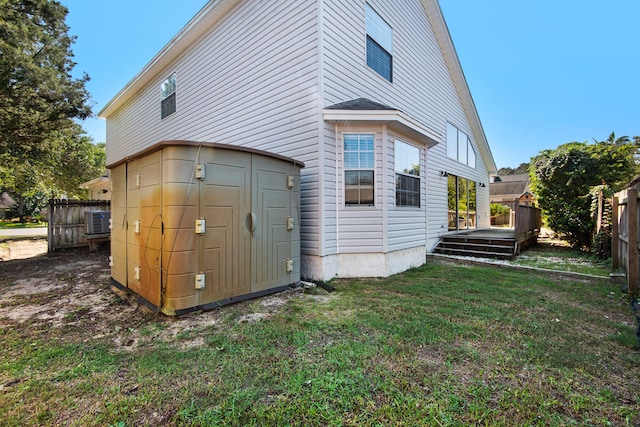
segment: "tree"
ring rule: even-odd
[[[65,20],[68,10],[56,0],[0,0],[0,153],[2,160],[7,161],[27,155],[33,150],[38,150],[53,133],[73,127],[73,119],[83,119],[92,115],[85,83],[90,79],[86,74],[80,79],[74,79],[71,74],[75,65],[71,48],[75,38],[69,35]]]
[[[71,47],[76,37],[69,36],[65,20],[68,10],[56,0],[0,0],[0,190],[9,192],[18,203],[20,216],[28,215],[50,197],[63,194],[72,197],[79,195],[78,184],[101,175],[104,165],[104,147],[94,146],[75,120],[91,116],[91,108],[85,84],[90,78],[85,74],[77,80],[71,75],[75,64]]]
[[[498,169],[497,174],[498,176],[507,175],[522,174],[526,174],[529,172],[529,168],[530,164],[528,163],[521,163],[518,167],[514,168],[509,167],[505,167]]]
[[[22,219],[27,215],[31,215],[41,207],[47,199],[64,197],[75,198],[84,196],[85,191],[79,188],[80,184],[100,176],[104,172],[105,164],[105,143],[94,144],[77,123],[71,128],[59,131],[54,134],[46,141],[30,151],[29,156],[24,156],[21,160],[10,167],[0,166],[0,180],[3,184],[3,189],[18,203],[18,213]]]
[[[593,144],[574,142],[562,145],[554,150],[544,150],[532,159],[530,171],[532,178],[532,187],[549,225],[554,231],[565,234],[569,243],[574,247],[582,249],[590,249],[594,225],[591,213],[591,202],[590,192],[593,187],[606,184],[615,191],[622,189],[637,173],[636,159],[640,145],[627,139],[616,139],[613,133],[608,140],[593,143]]]

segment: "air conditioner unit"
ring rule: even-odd
[[[101,211],[89,211],[85,212],[85,222],[87,229],[87,234],[103,234],[110,233],[109,225],[110,215],[110,210],[103,210]]]

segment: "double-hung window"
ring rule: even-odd
[[[344,148],[345,197],[345,206],[374,206],[374,200],[375,142],[375,134],[346,134],[343,136]]]
[[[396,206],[413,207],[420,207],[420,149],[412,145],[396,140],[394,149],[396,189]]]
[[[160,87],[161,97],[161,119],[163,119],[176,111],[176,92],[177,86],[176,73],[173,74],[163,81]]]
[[[387,80],[392,83],[393,67],[393,31],[391,27],[369,4],[365,4],[366,14],[365,18],[366,22],[366,51],[367,65]]]

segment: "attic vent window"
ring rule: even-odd
[[[366,22],[366,47],[367,65],[391,83],[392,81],[393,31],[391,27],[369,4],[365,4]]]
[[[177,89],[176,73],[173,74],[163,81],[160,88],[161,94],[161,119],[163,119],[176,111],[176,87]]]

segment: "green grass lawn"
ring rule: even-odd
[[[574,272],[599,276],[608,277],[611,270],[611,259],[602,260],[597,258],[594,254],[584,252],[571,248],[564,242],[556,240],[551,240],[539,239],[538,245],[525,249],[511,264],[556,270]]]
[[[178,321],[138,311],[124,322],[113,321],[108,331],[95,331],[98,314],[89,307],[67,316],[62,327],[51,327],[41,321],[20,323],[6,319],[0,321],[0,424],[7,426],[52,425],[98,426],[161,425],[198,426],[463,426],[472,425],[609,426],[636,426],[640,421],[640,395],[639,354],[628,298],[607,281],[580,281],[490,267],[433,262],[389,279],[334,280],[335,291],[288,295],[262,318],[249,316],[264,305],[262,300],[248,301]],[[29,303],[36,297],[15,297],[1,307],[0,313]],[[12,285],[7,279],[0,278],[0,291]],[[176,334],[171,333],[176,325],[189,325]],[[123,303],[112,297],[114,309]]]
[[[35,223],[31,222],[22,223],[15,221],[0,221],[0,229],[12,229],[33,228],[37,228],[46,227],[48,223],[42,222]]]

